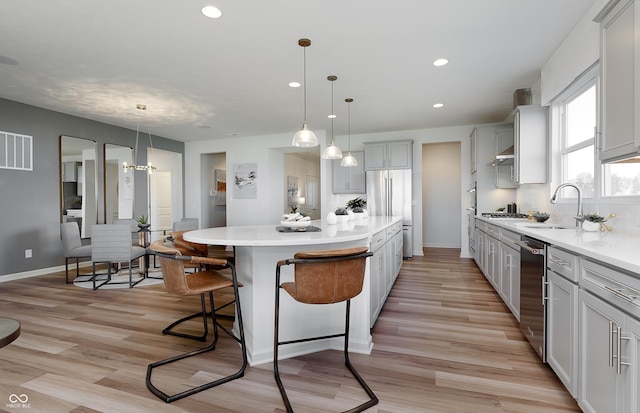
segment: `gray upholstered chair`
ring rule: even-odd
[[[119,219],[117,218],[112,220],[112,224],[127,225],[130,227],[131,235],[130,233],[131,241],[132,245],[139,246],[139,240],[138,233],[139,229],[137,221],[134,219]]]
[[[183,218],[179,221],[177,221],[173,223],[173,232],[182,231],[195,230],[199,229],[199,222],[198,218]]]
[[[82,245],[79,228],[77,222],[74,221],[70,222],[61,223],[60,228],[63,250],[63,254],[65,258],[65,275],[66,283],[69,283],[68,269],[69,259],[75,259],[76,263],[76,277],[79,277],[79,262],[80,258],[92,258],[92,249],[91,245]]]
[[[111,277],[112,264],[117,264],[127,262],[129,271],[129,279],[128,283],[130,288],[139,282],[142,281],[143,277],[133,283],[132,274],[133,261],[145,256],[146,252],[145,248],[131,245],[131,227],[126,224],[105,224],[92,226],[92,248],[93,276],[92,278],[94,290],[104,285],[112,282]],[[107,263],[107,276],[106,280],[97,280],[96,267],[96,263]],[[103,281],[97,285],[95,281]]]
[[[295,254],[293,259],[280,260],[276,267],[274,344],[274,376],[282,397],[287,412],[291,413],[293,410],[280,377],[278,361],[278,352],[279,346],[290,344],[340,337],[344,337],[344,363],[370,399],[347,412],[361,412],[377,404],[378,399],[371,389],[351,364],[348,351],[350,318],[350,300],[361,293],[365,274],[366,259],[372,255],[367,246],[357,247],[333,250],[302,251]],[[280,341],[279,336],[280,289],[285,291],[296,301],[301,303],[318,305],[345,302],[345,331],[336,334]],[[294,264],[294,281],[280,284],[281,267]]]

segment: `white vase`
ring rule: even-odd
[[[582,226],[583,230],[589,232],[593,232],[600,231],[601,227],[600,222],[583,221]]]
[[[329,212],[326,218],[327,224],[332,225],[336,224],[338,220],[336,214],[333,212]]]
[[[348,220],[354,220],[354,212],[352,210],[348,210],[347,212]]]

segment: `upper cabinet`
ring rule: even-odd
[[[514,170],[514,129],[510,127],[508,128],[501,128],[496,130],[494,138],[494,150],[495,156],[491,163],[494,167],[494,183],[496,188],[517,188],[518,186],[515,181]]]
[[[608,162],[637,156],[640,149],[640,122],[634,121],[640,117],[640,70],[633,70],[636,65],[640,66],[640,45],[639,32],[640,18],[633,0],[611,0],[593,20],[600,23],[600,99],[601,119],[599,148],[601,162]]]
[[[477,171],[477,128],[474,127],[470,135],[470,173],[472,174]]]
[[[341,159],[336,159],[332,160],[332,192],[335,194],[354,194],[365,193],[364,152],[351,152],[351,155],[355,157],[358,163],[357,167],[345,167],[341,166]]]
[[[364,143],[365,149],[365,171],[387,169],[412,169],[412,152],[413,140],[406,141],[394,141],[386,142]]]
[[[548,167],[547,163],[548,153],[547,145],[548,137],[548,107],[544,106],[531,105],[517,106],[513,112],[514,140],[514,168],[513,173],[515,182],[519,184],[529,184],[546,183]]]

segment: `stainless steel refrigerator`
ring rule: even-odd
[[[412,170],[408,169],[402,169],[400,170],[386,170],[366,171],[366,178],[367,210],[369,215],[374,216],[402,216],[403,232],[403,258],[413,258],[412,203]]]

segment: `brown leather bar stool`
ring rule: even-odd
[[[362,292],[365,270],[366,258],[373,255],[365,246],[335,250],[305,251],[296,253],[293,259],[287,259],[279,261],[276,268],[275,315],[274,338],[274,376],[280,391],[287,412],[294,412],[281,380],[278,365],[278,348],[282,345],[339,337],[344,337],[344,356],[345,364],[371,399],[346,412],[361,412],[377,404],[378,399],[369,387],[351,364],[348,353],[350,314],[350,300]],[[279,317],[280,291],[281,287],[297,301],[308,304],[332,304],[346,301],[345,331],[337,334],[284,341],[279,341]],[[294,282],[287,282],[280,284],[281,266],[295,264],[294,275]]]
[[[167,334],[205,341],[208,331],[208,316],[213,317],[214,339],[207,347],[149,364],[146,379],[146,383],[149,390],[161,399],[168,403],[233,380],[243,376],[248,363],[246,353],[246,347],[238,288],[240,287],[233,262],[229,260],[197,256],[198,255],[185,256],[181,254],[180,250],[163,245],[163,241],[156,241],[150,245],[159,258],[165,286],[171,292],[182,296],[195,295],[200,295],[202,311],[195,315],[203,317],[204,331],[203,336],[198,336],[168,331],[184,321],[195,317],[192,315],[181,319],[173,323],[162,332]],[[241,345],[242,356],[243,362],[239,370],[235,373],[205,384],[171,395],[165,393],[151,383],[152,369],[190,357],[214,350],[218,339],[218,327]],[[217,321],[216,312],[234,302],[240,337],[236,337],[233,333]],[[215,307],[213,291],[231,287],[234,291],[234,300],[220,307]],[[213,266],[217,269],[201,270],[191,274],[186,274],[184,266],[185,262]],[[231,279],[217,270],[228,267],[231,271]],[[210,311],[207,308],[205,294],[209,296]]]

